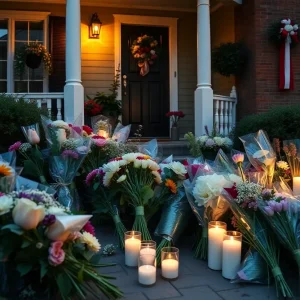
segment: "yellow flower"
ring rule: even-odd
[[[13,168],[9,166],[9,164],[2,162],[0,162],[0,177],[3,177],[10,176],[14,175],[14,170]]]
[[[177,188],[176,184],[173,180],[169,179],[166,179],[165,186],[169,188],[172,193],[175,194],[177,193]]]
[[[99,252],[101,248],[101,246],[97,238],[95,237],[91,234],[87,232],[83,232],[81,236],[80,241],[81,242],[87,245],[88,249],[93,252]]]

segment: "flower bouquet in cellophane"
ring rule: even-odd
[[[120,191],[123,195],[126,201],[135,208],[135,220],[133,226],[133,230],[142,232],[142,240],[150,240],[152,239],[148,229],[144,211],[149,202],[154,196],[154,189],[156,185],[161,183],[160,166],[148,156],[138,153],[128,153],[102,166],[105,173],[103,179],[103,184],[104,186],[116,191]]]
[[[247,242],[250,247],[256,250],[265,261],[270,269],[275,280],[277,292],[279,290],[284,297],[293,297],[292,292],[286,282],[279,266],[279,248],[273,230],[268,230],[268,225],[262,213],[258,208],[260,203],[264,197],[263,187],[258,184],[250,182],[244,182],[240,183],[236,183],[229,188],[225,188],[226,192],[223,193],[224,197],[230,202],[231,209],[235,217],[236,226],[243,235],[243,239]],[[278,206],[282,206],[283,204],[278,203]]]
[[[92,295],[96,297],[103,294],[110,299],[116,299],[122,296],[121,291],[109,281],[112,277],[98,273],[94,268],[105,266],[93,262],[93,256],[100,251],[101,246],[95,236],[95,230],[89,222],[90,215],[71,215],[69,210],[54,200],[50,194],[36,190],[25,190],[0,196],[0,203],[6,203],[6,209],[2,212],[3,222],[1,227],[0,246],[1,260],[5,259],[7,273],[0,279],[12,282],[5,290],[1,290],[1,296],[17,299],[29,291],[36,293],[37,298],[62,299],[88,299]]]
[[[95,198],[93,202],[97,212],[106,213],[110,215],[114,222],[119,241],[120,248],[124,250],[125,244],[124,239],[124,235],[127,230],[124,225],[119,215],[117,204],[117,192],[108,188],[104,186],[103,181],[105,173],[102,168],[94,170],[88,174],[86,178],[86,182],[87,186],[92,187],[95,192]]]

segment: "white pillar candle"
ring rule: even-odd
[[[233,279],[235,278],[240,266],[241,258],[241,254],[242,242],[239,240],[235,240],[233,236],[231,236],[230,239],[225,239],[223,242],[222,272],[222,276],[228,279]]]
[[[217,270],[221,270],[222,266],[222,256],[223,238],[226,231],[226,230],[218,226],[211,228],[209,228],[208,233],[208,266],[210,269]]]
[[[101,136],[105,138],[108,138],[109,136],[108,132],[104,130],[99,130],[98,132],[98,136]]]
[[[145,285],[151,285],[155,283],[156,281],[156,267],[151,265],[143,265],[139,267],[138,271],[138,275],[139,283]]]
[[[134,238],[134,236],[130,237],[132,238],[126,239],[125,240],[125,264],[130,267],[137,267],[138,265],[138,259],[140,254],[141,240],[139,239]]]
[[[178,260],[172,259],[164,259],[161,263],[162,275],[164,278],[169,279],[174,279],[178,277],[179,265],[179,264]]]
[[[300,177],[293,177],[293,194],[296,195],[300,195]]]

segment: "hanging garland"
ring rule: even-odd
[[[138,65],[140,68],[140,74],[141,76],[145,76],[149,73],[150,69],[150,65],[153,65],[155,61],[158,57],[158,42],[152,36],[144,35],[139,37],[133,42],[133,43],[131,47],[131,52],[134,58],[138,61]]]
[[[37,42],[30,42],[32,43],[22,45],[17,51],[15,55],[15,66],[14,64],[16,75],[22,77],[23,74],[25,70],[25,65],[29,68],[34,69],[38,68],[43,61],[43,63],[45,68],[49,75],[51,75],[52,70],[52,66],[51,55],[46,49],[43,45]]]
[[[269,33],[269,37],[272,42],[280,46],[280,81],[279,86],[280,90],[294,90],[294,78],[293,69],[290,51],[291,46],[295,45],[299,42],[298,37],[298,26],[295,22],[288,18],[281,20],[281,23],[276,23],[271,26]]]

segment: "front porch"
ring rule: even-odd
[[[155,1],[151,7],[143,5],[138,6],[131,1],[131,8],[122,5],[99,3],[92,1],[67,1],[65,6],[61,0],[59,4],[49,5],[47,0],[40,8],[35,4],[35,0],[17,4],[18,9],[29,9],[33,11],[49,11],[45,24],[52,18],[65,18],[66,29],[65,33],[65,60],[56,62],[56,67],[65,63],[65,77],[59,81],[65,82],[65,87],[56,87],[54,91],[48,84],[44,84],[43,93],[25,92],[17,93],[17,97],[23,97],[29,100],[35,100],[39,106],[43,105],[47,107],[50,116],[58,119],[63,118],[67,121],[71,122],[83,113],[83,102],[86,95],[93,96],[97,92],[107,92],[109,84],[118,65],[122,66],[118,26],[129,23],[145,25],[151,23],[151,17],[155,25],[168,26],[170,34],[170,66],[169,70],[170,110],[183,110],[186,116],[181,125],[181,135],[189,131],[193,131],[198,135],[202,134],[205,125],[211,128],[215,123],[221,134],[228,134],[235,125],[237,98],[233,78],[227,79],[211,74],[211,66],[210,62],[211,48],[222,42],[234,40],[234,33],[233,20],[229,22],[227,33],[223,39],[217,31],[216,25],[220,19],[220,13],[228,12],[231,16],[238,1],[201,0],[195,1],[188,1],[184,5],[179,1],[172,7],[162,1]],[[103,11],[99,16],[103,24],[99,41],[88,39],[88,17],[94,11]],[[44,41],[53,54],[55,60],[59,54],[56,48],[59,40],[52,38],[57,28],[53,32],[50,27],[55,23],[51,22],[48,30],[49,36],[44,32]],[[15,14],[10,9],[17,7],[4,1],[0,1],[0,9],[9,9],[11,15]],[[123,94],[123,81],[118,94],[118,99],[122,100]],[[57,80],[57,71],[49,81]],[[17,92],[11,86],[6,92]],[[126,15],[128,20],[133,16],[136,20],[126,21]],[[14,74],[7,75],[14,80]],[[228,21],[227,13],[223,20]],[[164,23],[168,19],[172,23]],[[196,49],[197,37],[199,42]],[[215,94],[212,89],[212,81]],[[48,78],[44,77],[46,83]]]

